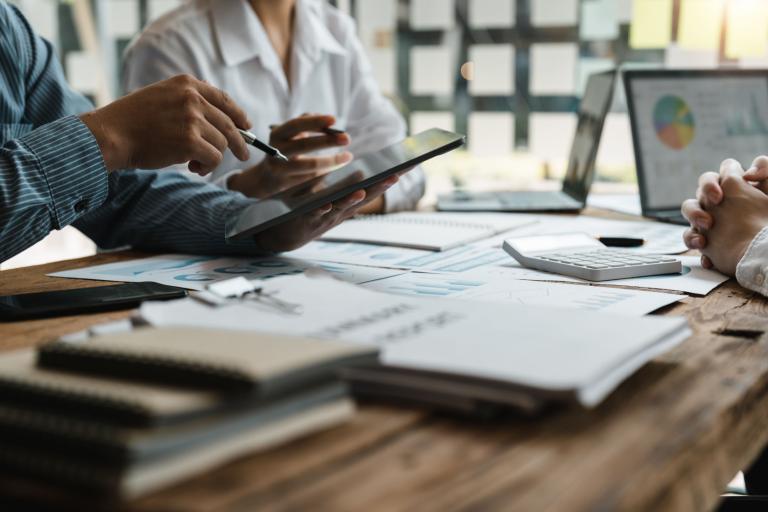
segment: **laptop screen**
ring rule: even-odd
[[[625,75],[632,126],[638,176],[644,210],[678,210],[684,200],[694,195],[700,174],[706,171],[718,171],[721,161],[729,157],[737,159],[746,170],[755,157],[768,152],[768,73],[705,71],[631,71]]]
[[[580,105],[576,132],[571,148],[566,175],[563,186],[563,190],[576,200],[585,201],[592,183],[596,156],[605,119],[611,104],[616,73],[611,71],[591,75],[588,81]]]

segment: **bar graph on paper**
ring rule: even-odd
[[[481,279],[466,273],[460,277],[448,274],[428,274],[412,272],[367,283],[362,286],[384,292],[410,296],[454,298],[488,302],[609,312],[620,314],[642,315],[677,301],[679,296],[661,293],[604,287],[498,278],[492,279]]]

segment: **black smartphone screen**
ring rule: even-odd
[[[130,309],[138,306],[141,302],[149,300],[166,300],[186,297],[186,290],[153,283],[128,283],[128,284],[101,286],[71,290],[24,294],[0,297],[0,321],[12,321],[25,319],[67,315],[118,309]]]
[[[435,128],[420,133],[379,151],[365,155],[336,170],[322,176],[311,179],[273,196],[256,202],[227,223],[227,239],[237,239],[252,235],[349,195],[354,191],[368,187],[394,174],[406,172],[415,166],[429,159],[457,148],[464,144],[465,136]]]

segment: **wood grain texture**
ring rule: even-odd
[[[126,506],[126,510],[148,511],[355,510],[652,510],[697,511],[711,509],[728,480],[755,457],[768,440],[768,342],[767,301],[730,281],[705,298],[687,298],[663,314],[686,314],[695,333],[688,341],[641,369],[596,410],[587,412],[575,409],[554,411],[536,420],[509,418],[491,423],[388,405],[364,404],[353,422],[271,451],[247,457]],[[86,259],[0,272],[0,294],[67,288],[104,283],[46,278],[44,273],[138,256],[134,253],[102,255]],[[128,316],[130,311],[80,317],[0,325],[0,349],[29,346],[98,322]]]

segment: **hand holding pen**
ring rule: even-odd
[[[231,177],[228,183],[230,189],[237,190],[251,197],[266,197],[316,176],[324,174],[352,160],[352,154],[343,150],[334,154],[315,155],[310,153],[331,148],[342,148],[350,144],[350,138],[348,134],[332,127],[336,120],[333,116],[323,115],[303,115],[271,128],[269,144],[262,143],[266,148],[258,147],[272,158],[266,158],[255,166]],[[278,155],[285,155],[286,160],[281,159]],[[248,139],[249,144],[255,145]]]

